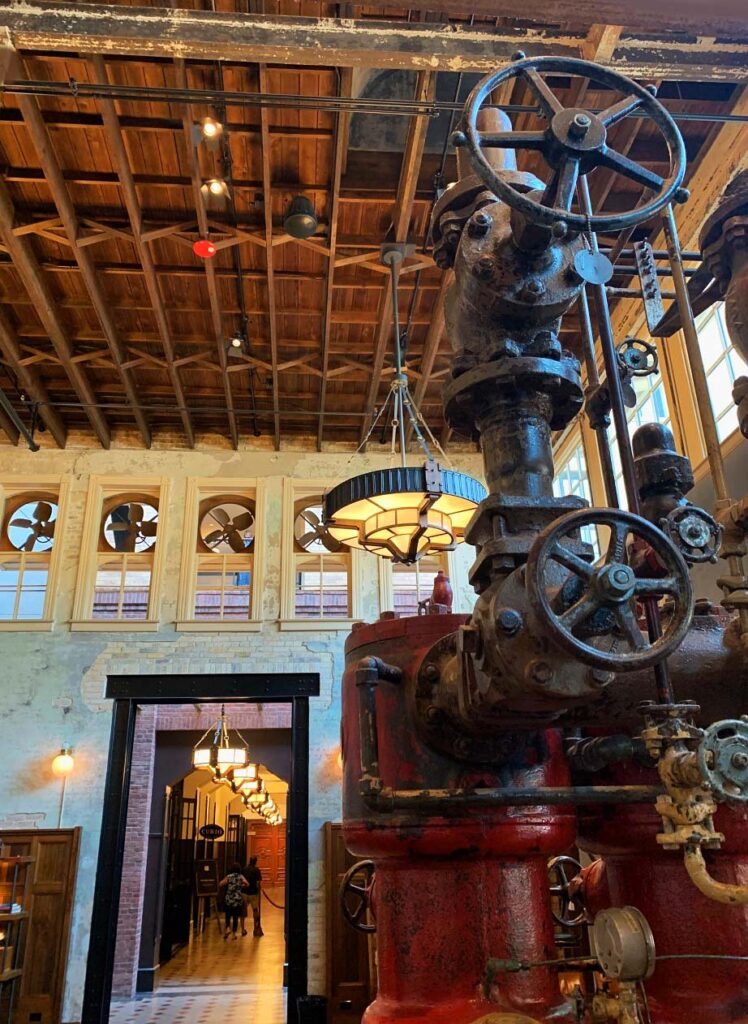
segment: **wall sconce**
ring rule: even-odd
[[[66,746],[61,748],[59,753],[55,756],[52,762],[51,768],[54,775],[62,780],[59,806],[58,811],[58,818],[57,829],[61,828],[65,799],[67,778],[72,772],[75,765],[75,761],[72,755],[72,747]]]
[[[210,150],[214,150],[218,148],[224,127],[222,123],[207,115],[193,127],[193,136],[195,140],[195,144],[205,143]]]
[[[230,196],[228,184],[225,180],[218,178],[212,178],[204,182],[201,186],[201,193],[206,203],[211,202],[218,206],[224,205]]]

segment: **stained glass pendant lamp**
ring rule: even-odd
[[[337,541],[349,547],[361,548],[400,563],[413,564],[426,554],[437,554],[453,549],[464,537],[464,531],[477,506],[487,496],[485,488],[470,476],[441,467],[434,459],[425,434],[443,455],[441,448],[414,403],[403,368],[397,292],[399,267],[404,257],[402,245],[384,245],[381,259],[390,269],[395,342],[395,373],[389,393],[358,450],[364,447],[388,407],[392,406],[392,451],[399,442],[401,462],[399,467],[369,472],[344,481],[327,492],[324,499],[324,519],[330,533]],[[426,456],[425,465],[407,466],[406,423],[412,425],[414,433]]]
[[[220,716],[215,726],[208,729],[194,747],[192,761],[194,768],[212,771],[216,779],[223,779],[230,771],[244,768],[249,765],[249,748],[247,743],[237,730],[229,730],[226,722],[225,707],[222,707]]]

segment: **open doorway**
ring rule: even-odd
[[[306,993],[308,864],[308,697],[318,694],[319,682],[315,673],[216,677],[109,677],[106,694],[114,700],[112,732],[82,1018],[82,1024],[105,1024],[111,1018],[115,1023],[183,1020],[186,1014],[207,1019],[218,995],[227,1020],[262,1019],[265,1024],[296,1024],[297,999]],[[124,1008],[110,1003],[118,922],[130,784],[138,765],[132,762],[137,716],[153,705],[212,705],[226,704],[227,718],[233,706],[253,702],[290,704],[292,729],[285,739],[285,751],[262,751],[261,737],[254,737],[259,762],[283,824],[270,827],[235,802],[229,788],[196,778],[191,766],[184,763],[184,751],[191,755],[193,737],[174,737],[162,745],[161,774],[154,781],[154,793],[163,794],[160,819],[152,816],[146,879],[158,892],[148,905],[156,910],[148,935],[144,913],[142,939],[153,947],[161,987]],[[225,939],[221,904],[214,891],[198,893],[195,873],[201,862],[210,862],[220,881],[236,862],[243,867],[256,855],[267,888],[260,901],[263,936],[253,936],[251,900],[245,928]],[[127,907],[129,891],[126,887],[122,906]]]

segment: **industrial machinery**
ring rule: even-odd
[[[357,626],[349,638],[343,692],[344,822],[347,847],[370,862],[346,912],[351,924],[377,929],[379,989],[364,1024],[532,1024],[540,1021],[661,1024],[748,1022],[748,721],[748,582],[744,572],[748,502],[729,500],[670,203],[687,201],[684,146],[676,125],[651,90],[586,61],[519,57],[474,88],[455,136],[460,178],[435,204],[432,227],[435,261],[455,273],[446,312],[455,357],[444,395],[446,420],[460,432],[480,439],[488,491],[465,533],[477,552],[469,576],[478,597],[471,615],[433,614]],[[666,426],[644,425],[630,442],[625,406],[632,376],[656,371],[656,352],[649,342],[613,338],[606,288],[613,267],[596,233],[624,232],[655,216],[662,221],[718,501],[715,515],[688,502],[694,474]],[[552,436],[584,412],[600,442],[610,508],[589,508],[583,498],[553,496]],[[664,178],[610,147],[608,130],[626,116],[647,116],[660,130],[670,158]],[[602,165],[647,187],[647,201],[626,212],[594,213],[585,176]],[[516,131],[490,100],[495,90],[516,77],[525,79],[548,123],[544,131]],[[706,231],[705,258],[716,261],[730,302],[730,276],[746,266],[735,220],[723,215]],[[602,112],[562,105],[547,76],[580,76],[621,96]],[[722,608],[694,598],[693,566],[725,558]],[[584,327],[579,358],[561,344],[561,319],[576,303]],[[516,151],[540,152],[550,168],[548,183],[516,168]],[[610,422],[615,428],[625,491],[618,493],[607,437]],[[636,253],[643,283],[655,259],[644,243]],[[596,332],[604,370],[601,381],[596,355]]]

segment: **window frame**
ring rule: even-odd
[[[100,476],[92,475],[89,480],[84,517],[84,526],[80,549],[80,560],[70,630],[75,631],[106,632],[154,632],[160,627],[163,598],[163,576],[170,504],[171,480],[167,477]],[[158,509],[158,523],[155,543],[152,555],[148,607],[146,619],[96,619],[92,617],[96,578],[100,562],[109,554],[99,550],[103,512],[106,502],[121,494],[141,497],[145,501],[154,498]],[[113,550],[111,554],[115,558],[118,554]]]
[[[47,580],[42,618],[36,619],[0,619],[0,632],[49,632],[55,627],[56,599],[59,591],[58,582],[61,569],[63,541],[66,531],[61,525],[66,522],[69,488],[69,479],[65,476],[42,475],[17,477],[9,476],[0,476],[0,529],[3,525],[9,503],[22,496],[28,496],[27,500],[35,500],[39,495],[39,500],[51,500],[54,494],[57,507],[55,541],[48,552],[35,552],[48,558]],[[7,550],[3,548],[0,552],[3,556],[11,554],[14,549]]]
[[[352,624],[362,619],[362,590],[363,584],[362,559],[367,553],[356,549],[348,549],[335,556],[348,560],[349,597],[349,616],[344,618],[299,618],[295,616],[295,574],[298,553],[294,547],[295,504],[300,500],[324,495],[333,483],[328,480],[304,480],[303,483],[287,477],[283,482],[283,500],[281,522],[281,584],[279,628],[284,631],[349,631]]]
[[[192,478],[187,479],[185,510],[182,531],[182,552],[177,607],[176,630],[182,632],[260,632],[263,624],[263,594],[265,547],[265,488],[263,479],[215,478]],[[201,557],[216,557],[216,555],[202,555],[197,549],[197,536],[200,508],[203,502],[212,497],[221,498],[229,495],[254,501],[255,511],[255,538],[252,548],[252,579],[250,591],[250,617],[245,620],[200,620],[194,618],[194,603],[197,586],[197,574]]]
[[[394,576],[392,559],[377,557],[378,561],[379,601],[381,612],[390,611],[395,611],[394,604]],[[443,570],[451,581],[458,579],[459,572],[454,559],[456,550],[439,553],[436,557],[442,562]]]

